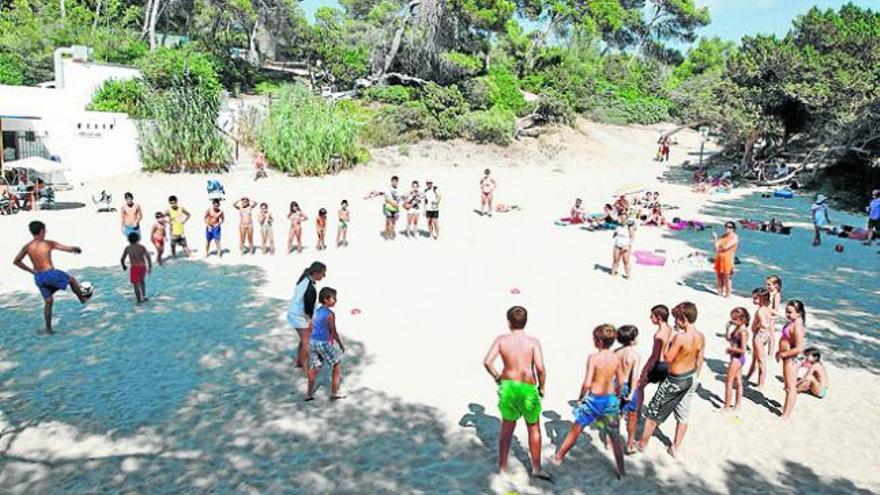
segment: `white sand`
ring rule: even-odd
[[[150,492],[152,487],[248,492],[322,492],[595,493],[681,489],[696,492],[837,492],[880,491],[877,416],[880,411],[876,353],[866,363],[838,365],[829,355],[831,390],[825,400],[800,396],[792,423],[783,423],[768,408],[745,398],[738,415],[720,413],[710,397],[723,398],[723,383],[708,366],[703,370],[701,396],[694,399],[690,429],[679,460],[670,459],[656,438],[645,455],[626,457],[629,478],[614,482],[611,460],[594,431],[580,440],[552,487],[528,480],[521,461],[512,456],[513,474],[494,475],[498,415],[494,385],[482,368],[482,357],[495,335],[506,331],[504,313],[511,304],[523,304],[530,310],[528,331],[542,339],[548,373],[543,454],[549,455],[569,425],[570,405],[580,387],[593,326],[606,322],[639,326],[642,360],[650,349],[649,307],[691,300],[699,306],[698,326],[707,335],[707,358],[724,361],[724,340],[718,336],[733,306],[753,307],[745,298],[726,299],[677,283],[692,275],[693,267],[671,263],[663,268],[636,265],[631,283],[594,267],[610,265],[611,235],[552,225],[578,196],[594,212],[618,189],[643,187],[661,191],[663,202],[682,206],[670,215],[717,220],[698,213],[707,199],[678,184],[656,180],[668,168],[651,161],[659,128],[622,128],[582,122],[579,130],[565,130],[504,149],[461,142],[424,144],[376,151],[372,164],[333,177],[296,179],[277,176],[255,183],[246,169],[221,177],[228,195],[224,244],[233,254],[207,264],[252,266],[254,287],[220,282],[211,273],[179,260],[154,271],[148,291],[161,294],[146,308],[130,313],[130,287],[123,272],[103,283],[84,319],[121,336],[139,324],[147,331],[221,332],[226,325],[201,309],[230,303],[230,318],[249,305],[268,314],[241,349],[233,338],[191,350],[181,341],[174,357],[199,369],[195,389],[175,388],[154,400],[172,400],[175,417],[134,422],[137,431],[114,431],[113,426],[68,412],[64,424],[49,411],[27,424],[7,418],[42,406],[39,398],[17,399],[44,378],[23,362],[33,347],[55,339],[55,347],[84,345],[112,354],[113,342],[84,325],[70,295],[61,296],[58,336],[9,339],[0,351],[0,427],[21,429],[13,441],[0,434],[0,484],[6,492],[106,489]],[[81,256],[57,253],[55,263],[65,270],[116,266],[123,244],[117,214],[96,214],[87,195],[107,188],[119,202],[127,190],[144,206],[146,228],[171,193],[195,216],[186,229],[196,259],[202,260],[206,176],[140,174],[86,185],[58,199],[87,203],[85,208],[0,217],[0,260],[10,260],[28,237],[25,224],[35,218],[48,222],[50,238],[84,248]],[[295,280],[306,265],[317,258],[330,266],[324,283],[339,290],[338,323],[342,337],[352,341],[355,366],[346,367],[346,402],[327,405],[324,400],[301,404],[303,380],[290,369],[289,354],[294,339],[283,318]],[[434,179],[443,196],[440,240],[381,240],[380,200],[362,200],[369,190],[385,190],[391,174],[400,175],[403,192],[412,180]],[[303,255],[242,256],[237,253],[237,216],[230,203],[242,194],[269,203],[276,218],[276,245],[282,249],[286,241],[286,204],[295,198],[308,214]],[[31,335],[42,323],[31,277],[7,264],[0,282],[4,334]],[[522,210],[485,219],[476,215],[480,171],[488,166],[499,183],[497,201],[520,205]],[[693,251],[682,239],[643,227],[637,234],[635,249],[665,249],[671,259]],[[351,203],[350,248],[335,249],[335,213],[343,197]],[[698,136],[686,130],[672,150],[672,163],[697,160]],[[321,206],[329,209],[328,251],[315,252],[314,217]],[[782,404],[781,366],[772,362],[765,392],[769,400]],[[162,279],[204,293],[209,300],[170,297]],[[139,360],[151,353],[152,336],[133,341],[120,339]],[[102,366],[102,352],[88,352],[89,362],[66,362],[68,369]],[[95,400],[119,405],[122,419],[134,416],[112,392]],[[817,258],[815,270],[831,269],[832,258]],[[858,337],[876,348],[877,331]],[[161,369],[146,387],[163,387]],[[95,389],[113,392],[115,384],[101,380]],[[671,418],[660,430],[670,438],[675,428]],[[520,451],[526,448],[524,427],[517,430]],[[713,287],[712,274],[705,272],[703,281]],[[52,360],[39,364],[51,372]]]

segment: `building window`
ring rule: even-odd
[[[77,123],[77,129],[82,129],[82,123]]]
[[[32,142],[36,141],[36,137],[34,132],[32,131],[26,131],[25,134],[25,140],[28,142]]]

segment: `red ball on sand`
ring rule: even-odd
[[[357,315],[361,314],[361,310],[357,308],[355,308],[351,310],[351,314],[353,315]]]
[[[842,253],[844,250],[844,246],[841,244],[836,244],[834,248],[835,251],[839,253]]]
[[[510,293],[516,295],[520,294],[520,290],[517,288],[512,288],[510,291]]]

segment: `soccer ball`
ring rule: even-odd
[[[91,293],[93,290],[93,284],[88,281],[84,281],[80,283],[80,285],[83,291],[87,293]]]

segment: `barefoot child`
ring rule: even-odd
[[[92,290],[83,288],[75,278],[55,268],[52,259],[52,251],[56,250],[80,254],[82,250],[78,247],[65,245],[45,239],[46,231],[45,224],[39,221],[34,221],[29,224],[29,230],[33,237],[32,241],[24,245],[13,261],[15,266],[34,275],[34,280],[44,300],[44,312],[45,328],[47,333],[53,333],[51,318],[55,292],[66,289],[69,285],[81,304],[85,304],[92,296]],[[29,259],[32,266],[25,265],[23,260],[26,255]]]
[[[302,222],[308,220],[308,218],[301,210],[297,202],[293,200],[290,204],[290,208],[288,216],[287,216],[291,224],[288,238],[287,251],[289,255],[293,249],[293,241],[296,240],[297,246],[297,250],[300,254],[302,251],[302,242],[301,238],[302,230]]]
[[[773,354],[774,336],[774,323],[770,306],[770,294],[764,287],[753,290],[753,303],[758,306],[752,326],[753,336],[753,357],[751,365],[746,377],[749,381],[757,368],[758,374],[757,386],[759,390],[763,388],[767,372],[766,360],[765,356]]]
[[[176,246],[183,247],[184,253],[188,258],[192,251],[188,248],[185,233],[184,225],[190,218],[189,212],[184,208],[179,206],[177,197],[173,195],[169,197],[169,209],[164,213],[170,223],[172,256],[176,258]]]
[[[482,215],[492,216],[494,191],[498,185],[490,175],[491,173],[489,169],[484,169],[484,176],[480,179],[481,201],[481,207],[480,211]]]
[[[310,401],[314,399],[315,383],[318,374],[323,365],[332,366],[331,401],[345,398],[339,394],[341,375],[340,353],[345,353],[345,346],[337,331],[335,320],[335,314],[332,310],[336,303],[337,291],[329,287],[325,287],[320,290],[318,297],[321,306],[315,311],[312,323],[312,330],[309,343],[309,362],[307,392],[305,400]]]
[[[337,244],[337,248],[341,246],[348,246],[347,235],[348,225],[350,221],[350,213],[347,200],[342,200],[338,213],[338,217]]]
[[[508,309],[507,318],[510,332],[495,339],[484,359],[484,367],[498,385],[499,407],[502,420],[499,442],[499,452],[498,465],[500,471],[506,471],[509,452],[514,430],[518,419],[523,418],[527,427],[531,467],[531,476],[550,481],[550,476],[541,470],[541,433],[540,424],[541,398],[544,392],[545,376],[541,344],[538,339],[526,334],[524,329],[528,318],[527,310],[519,305]],[[504,367],[500,374],[496,371],[494,363],[500,355]]]
[[[638,399],[637,411],[641,411],[644,400],[644,388],[649,383],[658,383],[663,381],[668,373],[668,365],[665,361],[664,355],[668,347],[668,344],[675,332],[668,323],[670,313],[668,307],[664,305],[655,305],[650,312],[650,320],[657,328],[653,337],[652,353],[646,362],[641,374],[639,382]]]
[[[156,223],[152,226],[151,236],[151,240],[157,252],[157,263],[162,266],[162,256],[164,251],[167,223],[166,218],[162,212],[155,212]]]
[[[803,352],[805,359],[802,367],[806,368],[806,374],[797,380],[797,391],[800,393],[809,393],[821,399],[826,396],[828,388],[828,376],[824,366],[820,361],[821,357],[820,351],[814,347],[808,347]]]
[[[569,432],[553,459],[555,464],[561,464],[569,450],[574,446],[583,428],[597,422],[610,436],[616,464],[616,473],[619,479],[625,472],[623,462],[623,450],[618,432],[620,403],[618,398],[621,394],[621,384],[625,383],[625,377],[621,359],[610,349],[618,335],[615,328],[607,323],[595,328],[593,332],[594,345],[598,351],[587,358],[586,376],[581,388],[579,403],[573,410],[575,420]]]
[[[412,181],[412,189],[406,197],[405,200],[404,207],[407,211],[407,224],[405,232],[408,238],[413,239],[417,236],[418,223],[424,198],[420,190],[419,181]]]
[[[274,219],[271,213],[268,209],[268,204],[264,202],[260,204],[259,223],[260,225],[262,250],[263,254],[269,253],[274,254],[274,238],[273,225]]]
[[[134,288],[136,299],[136,304],[140,305],[148,300],[145,296],[145,281],[146,275],[152,270],[152,263],[151,258],[147,250],[140,242],[140,234],[133,232],[128,235],[129,245],[124,250],[120,261],[122,266],[123,270],[129,270],[130,274],[130,280]],[[126,263],[126,257],[130,262],[130,270]]]
[[[743,393],[742,368],[745,362],[746,346],[748,339],[748,328],[750,316],[746,308],[738,307],[730,312],[731,321],[726,327],[726,339],[729,345],[726,352],[730,357],[725,384],[725,409],[739,410]],[[731,394],[733,388],[735,392],[735,405],[731,406]]]
[[[240,249],[242,254],[254,254],[253,235],[253,210],[256,204],[254,201],[246,197],[244,197],[235,202],[233,206],[240,212]]]
[[[222,257],[221,236],[222,238],[222,225],[225,220],[225,215],[220,206],[220,200],[216,198],[212,200],[212,206],[206,211],[204,219],[206,227],[206,244],[205,257],[208,257],[210,253],[210,246],[212,241],[214,241],[218,257]]]
[[[318,215],[316,219],[316,226],[318,241],[316,246],[317,250],[321,250],[326,249],[325,238],[326,232],[327,216],[327,212],[325,208],[320,208]]]
[[[794,359],[803,351],[803,345],[805,337],[805,320],[806,314],[803,302],[799,300],[790,300],[785,307],[787,322],[782,329],[778,350],[775,355],[776,361],[783,364],[783,377],[785,396],[785,400],[781,419],[786,420],[790,419],[797,397],[797,376]]]
[[[784,316],[782,313],[782,278],[777,275],[772,275],[765,278],[765,288],[768,290],[770,299],[770,308],[774,317]]]
[[[639,394],[638,379],[636,374],[639,367],[640,358],[635,347],[638,334],[638,328],[631,325],[625,325],[618,328],[617,340],[622,346],[615,351],[619,358],[625,379],[620,396],[621,414],[625,416],[627,421],[627,431],[626,454],[635,453],[636,430],[638,421],[639,409]]]

